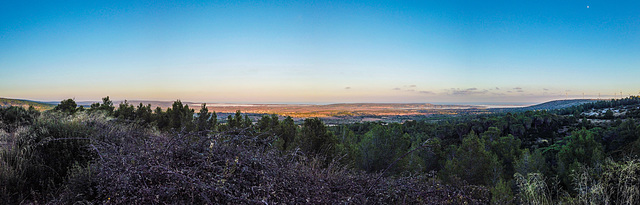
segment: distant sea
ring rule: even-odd
[[[442,105],[465,105],[480,106],[484,106],[490,108],[505,108],[520,107],[524,107],[538,104],[540,103],[532,102],[436,102],[438,103],[433,103],[431,104]]]

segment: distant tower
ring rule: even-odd
[[[582,95],[583,93],[583,99],[585,99],[585,93],[583,91]]]
[[[599,101],[601,97],[601,93],[599,93],[598,98]]]
[[[568,92],[565,92],[566,98],[564,99],[568,99]]]

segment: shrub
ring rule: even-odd
[[[58,105],[54,107],[54,110],[58,111],[71,115],[71,114],[75,114],[77,110],[77,106],[76,102],[72,99],[62,100]]]
[[[521,204],[528,205],[550,205],[555,204],[552,198],[552,194],[550,188],[547,184],[543,175],[539,173],[529,173],[526,177],[518,173],[514,173],[514,179],[516,180],[516,184],[518,188],[518,197]]]
[[[470,183],[476,185],[485,185],[492,186],[497,182],[502,172],[501,166],[496,155],[487,150],[487,146],[485,146],[485,141],[477,136],[474,132],[470,132],[463,140],[462,144],[456,148],[452,156],[446,161],[444,169],[441,171],[443,179],[446,181],[453,181],[455,177],[457,177]]]
[[[490,189],[491,195],[491,204],[497,205],[501,205],[514,204],[514,196],[510,185],[512,184],[508,181],[504,181],[501,177],[496,184],[496,185]]]
[[[36,118],[41,114],[31,106],[29,110],[25,110],[24,108],[15,106],[11,106],[4,108],[0,107],[0,128],[8,132],[12,132],[19,127],[29,125],[33,123]]]
[[[302,127],[300,138],[297,140],[300,148],[307,154],[311,156],[318,155],[325,156],[331,159],[335,153],[335,147],[337,143],[337,139],[331,132],[327,130],[325,125],[320,119],[316,118],[309,118],[304,120]]]
[[[374,172],[383,170],[389,166],[406,152],[411,145],[410,143],[408,134],[402,132],[401,125],[397,124],[393,124],[388,127],[384,127],[379,125],[373,127],[373,129],[366,133],[364,138],[360,143],[359,151],[360,151],[359,167],[365,171]],[[395,165],[391,171],[396,172],[402,170],[404,159],[400,159],[401,163]]]
[[[611,200],[610,204],[636,204],[640,203],[640,160],[636,159],[629,159],[618,163],[609,161],[605,167],[602,182],[605,187],[605,191],[608,195],[606,197]]]
[[[91,129],[83,125],[76,118],[62,116],[57,113],[52,113],[38,119],[30,128],[18,134],[16,141],[11,147],[2,150],[0,157],[1,168],[0,183],[4,185],[5,201],[11,202],[27,199],[36,200],[47,196],[43,193],[51,193],[59,187],[67,177],[68,172],[75,163],[86,164],[94,157],[94,153],[89,147],[89,141],[88,137]]]
[[[560,149],[557,155],[558,161],[558,173],[564,186],[568,188],[568,190],[575,190],[572,183],[571,173],[577,171],[581,166],[596,167],[601,165],[604,158],[602,145],[595,140],[595,134],[592,132],[583,128],[584,129],[572,132],[571,136],[565,138],[565,144]]]

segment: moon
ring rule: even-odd
[[[589,8],[589,6],[586,7]]]

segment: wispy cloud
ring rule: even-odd
[[[520,87],[516,87],[512,89],[516,90],[516,92],[520,92],[521,93],[525,91]]]
[[[484,94],[488,93],[488,90],[478,90],[478,89],[474,87],[474,88],[461,89],[459,88],[453,88],[447,91],[452,95],[462,95],[460,96],[469,95]]]
[[[402,88],[400,87],[393,88],[392,90],[396,91],[400,91],[414,93],[430,95],[436,94],[435,92],[426,90],[420,90],[416,89],[417,87],[417,85],[403,85]]]
[[[350,87],[345,87],[344,89],[348,90],[352,88]]]

